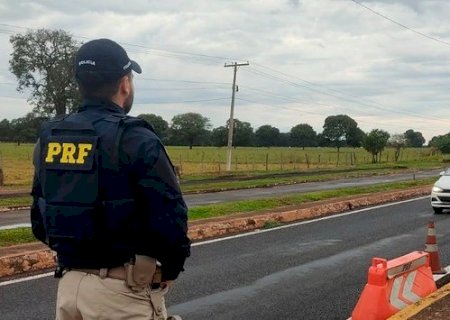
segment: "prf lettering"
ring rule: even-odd
[[[49,142],[48,145],[48,151],[45,160],[46,163],[54,163],[55,157],[60,155],[59,163],[74,164],[85,164],[85,159],[89,153],[92,149],[92,144],[88,143],[81,143],[77,144],[71,143],[67,143]]]

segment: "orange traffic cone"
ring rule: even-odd
[[[441,264],[438,249],[436,237],[436,233],[435,228],[434,221],[429,221],[428,224],[428,228],[426,241],[425,248],[425,252],[428,252],[430,257],[430,266],[433,274],[444,274],[447,272],[442,268]]]

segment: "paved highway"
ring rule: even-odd
[[[192,250],[192,257],[187,261],[186,269],[170,294],[168,301],[171,311],[182,315],[185,320],[213,319],[218,320],[241,319],[260,319],[264,320],[283,319],[347,319],[351,312],[367,279],[367,271],[373,256],[392,258],[424,248],[427,221],[433,217],[436,221],[438,243],[443,264],[448,265],[450,249],[450,214],[434,216],[430,207],[428,197],[361,210],[335,216],[252,233],[211,242],[197,243]],[[2,320],[25,319],[52,319],[54,310],[56,281],[49,277],[0,286],[0,307]]]
[[[195,206],[218,203],[229,201],[245,200],[287,195],[308,192],[334,189],[346,187],[357,187],[399,181],[411,180],[413,176],[411,172],[406,174],[398,174],[357,178],[333,180],[325,182],[314,182],[280,186],[269,188],[260,188],[228,191],[213,193],[193,194],[185,195],[186,202],[190,207]],[[0,229],[14,226],[18,224],[29,223],[28,209],[5,213],[0,213]],[[441,169],[433,170],[418,172],[415,174],[416,178],[437,177]]]

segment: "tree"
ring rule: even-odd
[[[141,114],[137,116],[137,117],[142,119],[149,123],[154,129],[157,134],[161,140],[165,140],[168,134],[169,125],[168,124],[162,117],[154,114]]]
[[[238,119],[234,119],[234,125],[232,145],[235,147],[240,146],[252,146],[254,142],[254,132],[251,124],[247,122],[243,122]],[[229,120],[227,120],[226,126],[221,126],[212,130],[211,135],[211,144],[215,146],[225,146],[228,144],[228,140]]]
[[[303,149],[306,147],[313,147],[317,146],[317,134],[310,125],[306,124],[299,124],[293,127],[292,126],[290,133],[290,137],[291,145],[297,147],[302,147]]]
[[[173,117],[171,123],[170,132],[172,139],[176,141],[181,142],[181,144],[187,144],[191,150],[194,144],[201,144],[202,138],[206,135],[208,135],[208,131],[211,126],[208,118],[204,117],[200,114],[196,113],[183,113],[185,114],[180,114]]]
[[[437,136],[432,138],[430,142],[430,146],[437,148],[444,154],[446,154],[450,153],[450,133],[445,134],[447,135],[443,135]]]
[[[290,132],[281,132],[278,137],[278,141],[276,145],[279,146],[284,147],[288,147],[291,145],[291,141]]]
[[[233,145],[236,146],[251,146],[253,145],[255,136],[254,131],[250,123],[248,122],[243,122],[237,119],[234,120],[233,141]],[[227,128],[228,126],[228,121],[227,123]]]
[[[40,29],[35,31],[29,31],[24,34],[13,35],[10,39],[13,49],[9,63],[11,72],[15,75],[18,81],[17,91],[31,90],[31,94],[28,100],[34,107],[34,111],[43,116],[57,115],[64,114],[68,111],[73,111],[79,105],[80,100],[76,82],[74,78],[73,69],[73,62],[79,44],[73,40],[70,34],[62,30],[52,30]]]
[[[357,122],[349,116],[345,115],[336,115],[334,116],[330,116],[326,118],[323,127],[322,138],[330,141],[331,145],[337,148],[338,153],[337,157],[337,161],[339,164],[339,152],[341,147],[347,145],[352,133],[354,133],[357,127]]]
[[[33,113],[29,113],[24,117],[11,120],[11,140],[16,141],[19,146],[21,142],[30,142],[35,143],[38,137],[39,131],[41,126],[44,121],[48,120],[48,118],[37,116]]]
[[[401,148],[404,148],[406,145],[406,140],[404,134],[395,134],[391,136],[388,142],[388,145],[393,146],[391,147],[395,148],[394,161],[397,162],[400,156]]]
[[[212,131],[211,136],[211,144],[214,146],[220,147],[228,145],[227,144],[228,130],[225,126],[221,126],[216,128],[215,127]]]
[[[332,147],[331,141],[329,139],[324,137],[322,133],[318,133],[317,136],[317,140],[319,148],[320,147]]]
[[[372,154],[372,163],[376,163],[377,162],[378,154],[382,152],[386,146],[388,140],[390,136],[388,132],[378,129],[374,129],[368,134],[364,140],[363,146],[366,150]]]
[[[0,121],[0,141],[11,141],[12,137],[12,128],[10,122],[6,119],[2,119],[4,120]]]
[[[255,132],[255,138],[257,147],[258,146],[268,147],[277,145],[280,133],[279,129],[270,125],[263,125],[258,128]]]
[[[425,142],[425,140],[421,132],[415,132],[414,130],[410,129],[404,133],[405,140],[406,138],[406,145],[409,147],[413,147],[417,148],[418,147],[422,147]]]
[[[350,146],[354,148],[361,147],[366,136],[366,135],[360,128],[356,127],[351,127],[353,128],[350,128],[347,138],[347,142],[348,146]]]

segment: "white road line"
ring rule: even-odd
[[[33,276],[22,278],[12,280],[1,282],[0,283],[0,287],[3,286],[9,285],[22,282],[29,281],[41,278],[49,277],[54,275],[54,272],[50,272],[50,273],[41,274]]]
[[[273,228],[269,229],[259,230],[245,233],[222,238],[193,243],[192,246],[199,246],[217,242],[224,241],[237,238],[249,236],[262,233],[275,231],[278,230],[297,226],[321,221],[331,219],[367,211],[401,204],[428,198],[430,196],[425,196],[417,198],[391,203],[381,205],[362,209],[329,216],[307,221],[300,222]],[[37,279],[46,277],[53,276],[53,272],[49,273],[33,276],[2,282],[0,282],[0,287],[21,282],[29,281]]]
[[[23,227],[31,227],[31,223],[22,223],[18,224],[8,225],[4,226],[0,226],[0,230],[5,230],[18,228]]]

